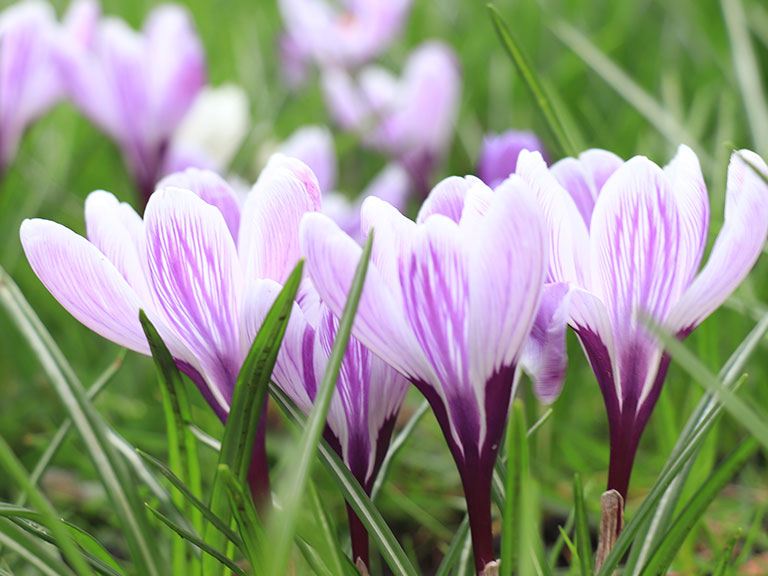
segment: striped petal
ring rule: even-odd
[[[242,278],[234,242],[221,213],[192,192],[176,188],[166,188],[157,192],[151,197],[146,209],[145,220],[147,239],[146,244],[150,283],[158,312],[192,354],[191,362],[197,362],[219,406],[228,408],[232,392],[243,358],[239,340],[240,296],[242,289]]]
[[[679,333],[688,333],[719,307],[745,278],[761,253],[768,233],[768,185],[754,170],[758,170],[768,178],[768,167],[760,157],[750,151],[742,150],[731,155],[728,176],[724,224],[715,242],[707,263],[672,311],[668,320],[669,329]]]
[[[57,301],[80,322],[103,337],[125,347],[143,354],[149,354],[149,348],[139,321],[139,309],[144,305],[140,298],[113,263],[95,246],[69,229],[56,223],[45,220],[24,220],[20,230],[21,242],[28,260],[34,272]]]
[[[119,202],[112,194],[102,191],[90,193],[85,203],[85,219],[88,239],[108,258],[141,299],[148,304],[152,302],[147,280],[144,256],[144,224],[141,218],[129,204]]]
[[[452,176],[443,180],[434,187],[422,205],[417,218],[417,223],[423,223],[434,214],[440,214],[447,217],[457,223],[460,221],[464,208],[464,202],[468,191],[480,180],[471,176],[464,178]]]
[[[243,209],[239,239],[239,250],[245,276],[248,281],[267,278],[283,283],[300,259],[299,239],[299,225],[305,213],[320,210],[320,190],[316,179],[310,169],[300,161],[275,154],[264,170],[246,200]]]

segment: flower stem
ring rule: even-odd
[[[467,469],[461,474],[467,508],[476,570],[478,574],[482,574],[486,566],[495,561],[492,530],[491,507],[491,474],[486,475],[475,469]]]
[[[346,505],[348,518],[352,549],[352,553],[353,561],[357,566],[360,561],[367,568],[369,565],[369,542],[368,533],[363,524],[352,508],[348,504]]]

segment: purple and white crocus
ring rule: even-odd
[[[355,77],[340,69],[327,70],[323,77],[323,90],[331,114],[342,129],[359,133],[367,146],[382,151],[407,169],[416,188],[425,196],[430,190],[434,173],[445,155],[452,139],[460,99],[461,77],[458,59],[452,48],[442,42],[428,41],[417,47],[407,60],[401,77],[397,78],[386,69],[376,66],[366,67]]]
[[[178,5],[167,4],[156,7],[148,16],[141,32],[136,32],[120,19],[111,16],[101,20],[92,40],[86,47],[73,45],[61,51],[60,62],[71,98],[82,113],[117,143],[122,152],[125,163],[141,195],[142,203],[146,203],[158,180],[167,172],[165,165],[172,136],[206,82],[205,55],[191,16],[186,9]]]
[[[306,69],[311,62],[323,67],[356,68],[370,61],[387,48],[403,28],[413,0],[345,0],[336,3],[325,0],[279,0],[278,4],[286,27],[286,32],[280,42],[280,50],[287,79],[293,87],[300,85],[306,76]]]
[[[50,4],[42,0],[27,0],[13,5],[0,12],[0,177],[7,168],[15,156],[22,136],[27,127],[61,100],[65,94],[64,86],[57,64],[56,53],[64,45],[81,46],[89,41],[97,16],[89,2],[75,2],[66,14],[62,25],[57,24],[55,12]]]
[[[267,166],[241,208],[234,190],[216,174],[192,169],[166,178],[148,202],[143,220],[130,206],[101,190],[88,196],[85,208],[87,239],[58,223],[37,219],[24,221],[20,231],[22,245],[32,269],[59,303],[83,324],[109,340],[145,355],[150,352],[138,318],[142,308],[157,328],[181,370],[192,379],[221,421],[226,420],[236,379],[252,341],[244,336],[247,323],[245,297],[264,278],[282,284],[299,259],[298,226],[304,212],[319,209],[320,193],[312,171],[296,160],[276,156]],[[270,494],[263,425],[256,440],[249,478],[256,500],[262,502]]]
[[[659,397],[670,359],[647,325],[649,319],[682,340],[725,301],[747,275],[762,251],[768,232],[768,185],[743,161],[742,156],[768,176],[768,168],[756,154],[744,150],[733,154],[729,165],[724,223],[705,266],[699,271],[706,243],[710,213],[707,190],[695,152],[682,145],[671,163],[663,169],[640,155],[626,162],[609,152],[594,149],[556,163],[549,171],[539,154],[523,152],[518,159],[517,174],[530,183],[544,204],[551,236],[549,281],[569,283],[569,323],[578,336],[598,380],[608,414],[610,434],[610,459],[608,489],[615,489],[626,499],[634,458],[643,430]]]
[[[527,185],[515,175],[493,191],[476,178],[450,178],[436,187],[426,200],[415,223],[378,198],[369,198],[362,205],[363,232],[375,229],[372,257],[353,329],[355,337],[414,384],[430,402],[457,465],[464,488],[478,573],[495,560],[491,524],[491,476],[507,415],[521,354],[539,308],[547,265],[547,239],[544,219]],[[308,214],[301,225],[301,244],[311,278],[324,301],[335,314],[341,314],[362,248],[323,214]]]

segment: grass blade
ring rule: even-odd
[[[198,536],[186,529],[176,524],[160,512],[153,508],[147,503],[146,508],[159,520],[184,540],[196,547],[205,554],[209,556],[238,576],[246,576],[243,570],[223,553],[208,544]]]
[[[515,400],[507,423],[505,443],[507,454],[506,463],[505,496],[501,508],[503,512],[501,544],[501,568],[500,572],[502,576],[509,576],[514,572],[517,559],[517,544],[516,539],[521,539],[524,527],[519,524],[519,519],[522,475],[527,446],[527,439],[524,416],[522,406],[519,400]]]
[[[218,465],[226,465],[241,484],[247,484],[247,473],[259,421],[266,398],[269,383],[302,276],[303,261],[299,261],[292,272],[268,313],[250,349],[236,382],[230,412],[225,425]],[[218,476],[218,466],[212,493],[210,509],[217,516],[228,522],[231,517],[228,495],[222,479]],[[215,527],[206,525],[205,540],[217,547],[223,546],[223,537]],[[203,574],[215,574],[216,566],[203,559]]]
[[[340,458],[325,441],[321,440],[319,446],[319,457],[341,490],[346,501],[352,508],[365,527],[376,544],[380,553],[394,574],[405,576],[414,576],[418,574],[387,524],[376,507]],[[269,388],[272,397],[289,419],[298,426],[304,426],[306,419],[304,415],[281,389],[274,384]]]
[[[741,530],[739,527],[733,535],[719,556],[717,564],[711,576],[725,576],[728,572],[728,570],[732,564],[732,561],[734,549],[741,536]]]
[[[321,528],[324,544],[324,556],[330,565],[329,567],[334,574],[344,574],[344,556],[339,547],[338,539],[333,521],[318,495],[314,483],[310,480],[308,484],[308,495],[313,514],[317,523]]]
[[[60,426],[47,447],[30,474],[30,479],[33,484],[37,485],[50,464],[72,428],[72,420],[68,417]],[[127,349],[121,349],[116,358],[107,368],[88,390],[86,394],[89,401],[93,401],[104,389],[122,365]],[[17,501],[18,505],[23,505],[26,501],[26,492],[19,497]]]
[[[712,501],[757,450],[759,445],[755,438],[749,438],[740,445],[716,470],[699,489],[695,495],[676,519],[659,544],[642,572],[644,576],[666,573],[680,547]]]
[[[198,499],[202,494],[201,474],[198,457],[196,439],[186,425],[191,419],[191,410],[184,383],[178,368],[170,352],[157,331],[143,310],[139,310],[139,319],[150,348],[151,354],[156,366],[159,381],[166,424],[170,468]],[[183,541],[174,538],[172,570],[176,576],[187,576],[191,573],[197,574],[198,566],[188,567],[187,548]],[[187,517],[198,532],[202,531],[202,516],[197,509],[191,507],[183,495],[177,492],[173,498],[176,505],[180,510],[184,510]]]
[[[721,0],[721,6],[730,43],[732,59],[744,104],[753,141],[761,155],[768,155],[768,104],[764,92],[761,72],[752,43],[752,38],[742,4],[740,0]]]
[[[556,37],[575,53],[578,57],[642,115],[653,126],[674,145],[685,142],[694,149],[703,164],[708,164],[710,160],[703,147],[677,118],[648,93],[611,60],[582,33],[568,23],[561,21],[554,21],[550,26]]]
[[[85,576],[91,575],[91,571],[79,552],[75,543],[52,506],[39,490],[32,483],[25,469],[3,437],[0,436],[0,467],[4,470],[7,477],[17,485],[19,489],[26,493],[31,503],[40,513],[40,522],[48,528],[53,536],[64,557],[73,568],[78,575]]]
[[[43,545],[39,539],[31,536],[25,531],[8,519],[0,517],[0,543],[9,550],[17,554],[31,566],[37,569],[44,576],[75,576],[70,568],[59,559],[51,553],[51,548]]]
[[[146,515],[143,510],[133,481],[124,466],[109,438],[109,428],[88,399],[82,385],[54,341],[15,284],[4,270],[0,267],[0,303],[32,349],[67,410],[85,445],[88,453],[115,511],[138,572],[151,576],[160,576],[153,540]]]
[[[323,379],[319,386],[312,410],[307,420],[293,465],[288,467],[279,499],[283,509],[279,516],[271,519],[268,533],[273,537],[269,547],[270,553],[264,564],[270,567],[265,573],[281,576],[286,572],[289,556],[302,499],[326,421],[328,411],[338,378],[343,358],[346,352],[354,318],[363,288],[369,262],[374,234],[370,232],[362,253],[339,325]]]
[[[253,567],[258,566],[257,562],[260,553],[259,548],[265,541],[263,529],[257,515],[250,493],[247,493],[237,481],[231,471],[223,464],[218,471],[224,479],[228,494],[233,515],[240,532],[243,544],[243,551]]]
[[[513,62],[534,99],[546,122],[562,154],[566,156],[576,156],[577,152],[562,123],[556,112],[551,100],[519,45],[515,40],[509,28],[496,8],[491,4],[487,5],[495,29],[500,40]]]
[[[440,564],[434,576],[449,576],[454,565],[459,559],[469,537],[469,518],[466,513],[463,519],[450,543],[449,547]]]
[[[162,475],[169,480],[171,484],[178,492],[182,494],[189,504],[198,510],[205,519],[222,533],[229,541],[242,550],[244,544],[241,538],[234,532],[229,527],[224,521],[213,513],[204,502],[196,497],[189,489],[163,462],[140,450],[136,452],[148,462],[159,470]]]
[[[575,519],[575,536],[581,574],[583,576],[591,576],[594,572],[592,563],[593,553],[591,541],[590,532],[584,499],[584,493],[580,475],[575,473],[573,484]]]

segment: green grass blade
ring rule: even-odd
[[[317,392],[312,410],[303,431],[298,449],[287,469],[284,478],[280,484],[279,501],[284,508],[279,515],[270,519],[268,532],[271,538],[268,557],[263,560],[269,568],[265,573],[280,576],[285,574],[288,564],[291,546],[303,496],[326,421],[328,411],[338,378],[343,358],[346,352],[354,318],[363,288],[369,262],[374,233],[370,231],[362,253],[339,325],[326,370]]]
[[[501,576],[510,576],[514,572],[517,559],[517,545],[522,536],[524,527],[519,524],[519,520],[521,489],[524,461],[527,448],[527,437],[522,404],[519,400],[515,400],[507,423],[505,443],[507,455],[506,462],[505,495],[501,508],[503,512],[501,540]]]
[[[711,576],[726,576],[730,567],[732,566],[734,549],[742,534],[739,527],[733,535],[719,556],[717,564]]]
[[[736,449],[715,471],[699,489],[696,494],[681,512],[658,545],[642,572],[643,576],[649,576],[666,573],[680,547],[712,501],[743,466],[757,451],[759,444],[755,438],[749,438],[740,445]]]
[[[332,572],[325,563],[324,558],[306,541],[297,536],[296,541],[297,546],[305,559],[317,576],[336,576],[342,573],[336,572],[337,573]]]
[[[521,48],[514,38],[509,28],[493,4],[487,4],[493,25],[502,44],[511,58],[544,118],[562,154],[566,156],[576,156],[577,152],[563,125],[553,105],[552,101]]]
[[[242,485],[247,483],[247,473],[258,425],[266,398],[268,386],[301,280],[304,261],[300,261],[292,272],[268,313],[250,349],[236,382],[231,407],[224,430],[218,465],[226,465]],[[227,522],[231,517],[229,499],[223,480],[218,477],[218,467],[212,491],[210,508],[213,513]],[[206,526],[204,540],[220,548],[223,544],[221,533],[214,527]],[[204,557],[203,574],[215,574],[217,567]]]
[[[110,568],[112,574],[122,574],[124,571],[103,545],[92,535],[78,526],[65,521],[64,523],[75,541],[91,558]]]
[[[146,508],[159,520],[174,532],[181,538],[197,548],[205,555],[209,556],[238,576],[245,576],[245,572],[224,553],[218,550],[190,531],[174,522],[157,510],[146,504]]]
[[[142,508],[135,484],[125,468],[109,438],[108,427],[86,396],[85,390],[54,341],[15,284],[4,270],[0,267],[0,303],[36,355],[42,367],[67,410],[85,445],[90,458],[110,500],[138,571],[149,576],[160,576],[161,572],[156,557],[154,541],[146,515]]]
[[[71,419],[67,418],[60,426],[30,474],[30,479],[33,484],[37,485],[50,464],[72,428],[73,424]],[[105,388],[122,365],[127,351],[126,349],[121,349],[116,358],[107,368],[88,390],[86,394],[89,401],[93,401]],[[20,496],[17,503],[22,506],[26,501],[26,493]]]
[[[196,440],[185,424],[191,420],[191,410],[181,374],[170,352],[157,331],[143,310],[139,311],[139,319],[148,343],[157,371],[165,418],[170,468],[197,498],[202,496],[201,474],[198,457]],[[182,540],[174,539],[173,546],[172,572],[176,576],[189,576],[197,573],[198,566],[189,566],[188,549]],[[183,510],[198,532],[202,532],[202,517],[198,510],[190,506],[182,494],[177,491],[173,497],[174,502],[179,509]]]
[[[768,104],[764,92],[761,71],[752,43],[752,38],[742,4],[740,0],[721,0],[721,6],[730,43],[733,66],[735,70],[754,143],[761,155],[768,155]]]
[[[0,543],[8,550],[17,554],[31,566],[35,568],[44,576],[74,576],[72,570],[57,557],[51,553],[51,548],[43,545],[39,539],[31,536],[21,528],[6,518],[0,518]]]
[[[394,574],[405,576],[417,576],[417,572],[378,510],[341,459],[325,441],[321,440],[319,447],[319,455],[321,460],[341,491],[346,501],[352,508],[366,528],[383,558]],[[290,399],[280,388],[273,384],[269,387],[272,397],[289,419],[298,426],[304,426],[306,418]]]
[[[27,472],[3,437],[0,435],[0,466],[5,472],[6,477],[16,484],[18,488],[26,493],[30,502],[41,514],[40,520],[51,532],[64,557],[72,567],[76,573],[82,576],[88,576],[92,573],[73,540],[53,507],[31,481]]]
[[[592,576],[594,572],[592,563],[593,553],[589,526],[584,499],[584,493],[580,475],[575,473],[573,484],[575,518],[575,524],[574,528],[580,569],[582,576]]]
[[[449,576],[454,565],[458,561],[465,546],[470,537],[469,534],[469,519],[466,513],[454,536],[434,576]]]
[[[206,521],[221,532],[229,541],[242,550],[244,544],[241,538],[234,532],[229,527],[222,519],[215,515],[205,503],[194,495],[191,491],[163,462],[140,450],[136,450],[138,454],[157,469],[186,500],[190,505],[199,511]]]
[[[230,505],[244,545],[243,551],[254,569],[258,566],[259,548],[265,541],[263,529],[257,515],[250,493],[245,491],[226,465],[221,465],[218,473],[223,477],[230,501]]]
[[[313,482],[310,480],[308,483],[308,497],[313,514],[317,524],[321,529],[324,546],[324,557],[326,558],[330,568],[334,574],[343,574],[344,570],[344,556],[339,547],[338,538],[333,520],[325,507],[319,497]]]
[[[653,126],[674,145],[685,143],[693,148],[704,166],[711,161],[703,147],[673,113],[670,112],[640,86],[577,29],[564,21],[555,21],[549,24],[555,36],[569,48],[589,67],[596,73]]]
[[[371,492],[371,500],[375,502],[386,480],[393,460],[402,449],[406,442],[412,434],[418,424],[423,417],[429,410],[429,403],[425,400],[420,405],[400,432],[393,441],[383,461]]]

